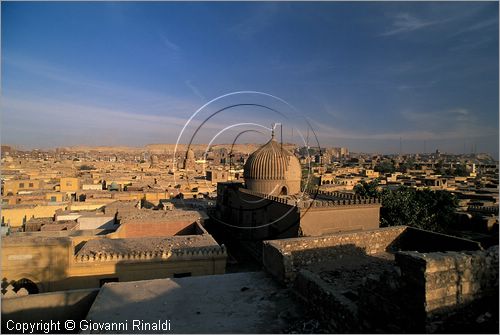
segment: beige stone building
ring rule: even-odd
[[[203,219],[197,212],[184,210],[162,211],[154,211],[142,210],[127,206],[110,207],[109,211],[114,213],[124,221],[115,232],[108,233],[101,227],[91,230],[75,230],[45,231],[30,233],[19,233],[2,237],[2,279],[16,287],[23,287],[31,293],[98,287],[109,281],[126,281],[172,277],[194,276],[224,273],[227,255],[224,247],[219,245],[202,226]],[[56,221],[49,226],[57,226]]]
[[[72,193],[76,192],[81,189],[80,185],[80,181],[78,178],[70,177],[63,177],[65,178],[60,178],[60,189],[59,187],[60,192]]]
[[[4,181],[3,189],[2,194],[4,196],[9,196],[16,195],[20,192],[30,192],[42,189],[44,185],[43,180],[31,179],[23,179],[19,180],[16,179],[12,180],[8,180]]]
[[[56,203],[52,204],[48,204],[32,205],[12,205],[14,206],[6,205],[2,206],[2,223],[8,225],[11,227],[21,227],[28,219],[33,218],[50,217],[54,216],[57,210],[67,208],[67,204],[60,204]]]
[[[229,180],[229,173],[227,170],[219,169],[221,170],[213,169],[211,170],[207,170],[206,173],[206,180],[212,184],[210,185],[215,185],[220,182],[225,182]]]

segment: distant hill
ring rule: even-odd
[[[144,151],[144,148],[138,147],[116,146],[91,146],[79,145],[81,146],[59,147],[58,148],[59,150],[70,151],[84,151],[82,152],[89,151],[113,152],[135,152]]]
[[[172,153],[175,149],[175,144],[149,144],[142,147],[114,146],[85,146],[85,145],[65,147],[60,147],[57,149],[68,151],[80,151],[87,152],[91,151],[112,152],[128,152],[128,153],[149,151],[150,152],[159,154],[164,153]],[[263,144],[249,143],[243,144],[235,144],[233,147],[233,151],[246,154],[250,154],[259,148]],[[194,151],[205,151],[208,144],[192,144],[191,147]],[[211,146],[212,150],[217,150],[223,148],[230,150],[232,145],[230,144],[216,144]],[[187,148],[187,144],[179,144],[177,147],[177,151],[181,152],[185,152]],[[282,145],[289,150],[294,148],[295,144],[285,143]]]
[[[157,153],[173,152],[175,148],[175,144],[150,144],[145,146],[146,150]],[[235,144],[232,151],[241,153],[248,154],[253,152],[264,144],[248,143],[243,144]],[[230,150],[233,144],[216,144],[211,146],[211,150],[217,150],[223,148]],[[191,146],[192,150],[197,151],[205,151],[208,144],[192,144]],[[176,151],[185,151],[187,148],[187,144],[179,144]],[[285,144],[284,142],[284,147],[288,149],[295,147],[293,144]]]

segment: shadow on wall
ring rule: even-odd
[[[425,319],[425,311],[421,302],[424,297],[418,297],[418,292],[407,286],[401,279],[392,255],[386,254],[368,255],[364,248],[351,244],[320,248],[295,254],[294,259],[303,265],[298,268],[293,287],[295,291],[320,320],[324,322],[329,331],[339,333],[358,333],[373,332],[377,333],[422,332]]]
[[[29,322],[38,323],[43,322],[47,323],[60,321],[62,326],[66,320],[72,320],[78,323],[81,320],[85,318],[100,289],[88,289],[84,290],[79,290],[52,292],[7,299],[2,299],[2,333],[23,333],[19,331],[12,330],[12,322]],[[78,329],[71,331],[67,331],[61,326],[61,331],[58,332],[53,329],[49,333],[78,333]],[[36,333],[44,333],[43,329],[33,332]]]
[[[38,322],[42,320],[48,322],[52,321],[65,320],[70,317],[77,319],[84,317],[97,294],[97,290],[90,290],[42,293],[49,291],[54,291],[62,288],[67,274],[68,258],[73,256],[69,252],[67,240],[51,239],[49,248],[43,247],[43,254],[35,247],[21,245],[12,247],[4,245],[2,250],[5,254],[1,273],[5,276],[2,280],[2,333],[11,333],[16,332],[6,327],[9,320],[16,322]],[[29,293],[25,296],[18,296],[24,293]],[[43,329],[37,332],[42,333]]]
[[[470,240],[448,235],[424,230],[411,227],[405,227],[407,228],[388,245],[386,251],[390,252],[401,251],[417,251],[423,253],[434,252],[459,251],[470,250],[468,251],[482,250],[481,243]]]
[[[2,273],[2,294],[7,294],[7,288],[10,284],[14,289],[12,290],[16,293],[23,288],[30,294],[42,293],[44,292],[58,290],[60,282],[67,277],[67,269],[69,265],[69,257],[72,257],[72,248],[67,247],[71,242],[67,239],[51,239],[49,247],[42,245],[38,248],[35,244],[15,245],[16,241],[10,242],[14,245],[4,243],[2,247],[3,256]]]

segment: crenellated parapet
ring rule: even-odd
[[[313,196],[316,200],[325,201],[329,203],[333,203],[335,205],[348,205],[371,204],[380,204],[382,199],[375,197],[362,197],[355,194],[345,193],[334,191],[312,191]]]
[[[227,257],[227,251],[225,246],[205,246],[207,247],[173,248],[168,250],[150,251],[135,251],[124,253],[109,251],[96,253],[91,255],[87,254],[81,255],[77,254],[74,258],[75,263],[108,262],[129,262],[156,261],[201,259]]]
[[[210,247],[194,248],[190,248],[172,249],[172,259],[181,259],[185,260],[192,259],[203,259],[210,258],[227,257],[227,251],[224,245],[218,247]]]
[[[311,207],[315,208],[324,207],[352,206],[363,205],[363,206],[370,205],[380,205],[381,201],[380,198],[370,197],[361,197],[353,194],[349,194],[338,192],[331,192],[319,191],[316,196],[305,196],[304,198],[296,197],[292,198],[283,196],[275,196],[264,194],[246,189],[241,188],[240,191],[244,193],[267,199],[280,203],[296,206],[300,208],[307,208]]]
[[[493,214],[498,215],[499,211],[499,207],[497,206],[487,206],[471,205],[470,207],[469,205],[467,211],[472,212],[477,212],[485,214]]]
[[[361,198],[357,199],[345,199],[327,200],[323,199],[315,200],[311,199],[303,202],[298,203],[298,207],[302,208],[306,208],[313,207],[311,208],[331,207],[335,207],[358,206],[380,206],[381,203],[379,199],[375,198]]]

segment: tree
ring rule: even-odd
[[[384,174],[387,173],[391,173],[395,172],[395,167],[392,161],[390,161],[386,160],[378,164],[374,167],[374,171],[379,172]]]
[[[379,179],[377,178],[367,183],[364,181],[355,185],[354,190],[356,194],[362,197],[377,197],[380,195],[378,189],[379,183]]]
[[[405,187],[401,187],[393,191],[386,190],[382,193],[381,224],[382,227],[399,225],[405,225],[438,232],[446,232],[453,222],[455,209],[458,205],[458,200],[453,194],[447,191],[433,191],[428,189],[420,190]]]
[[[443,160],[440,160],[435,164],[434,169],[436,173],[442,175],[446,174],[446,172],[443,166]]]
[[[460,164],[458,164],[453,168],[449,168],[444,171],[446,175],[456,176],[463,177],[468,176],[469,174],[466,169],[465,167]]]
[[[454,170],[453,173],[454,176],[459,176],[464,177],[469,175],[466,169],[466,167],[460,164],[459,164],[457,165],[456,165]]]
[[[410,158],[401,164],[397,170],[400,172],[406,173],[408,169],[414,169],[415,167],[415,159],[411,158]]]

